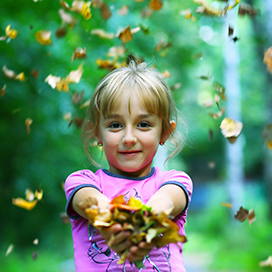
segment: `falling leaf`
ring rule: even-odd
[[[101,15],[104,20],[108,20],[112,15],[112,14],[107,4],[105,3],[103,3],[100,9]]]
[[[66,78],[66,82],[69,84],[70,83],[79,83],[80,80],[83,73],[83,64],[79,65],[78,69],[70,72]]]
[[[33,201],[35,197],[34,192],[33,194],[32,190],[28,189],[27,188],[25,192],[26,196],[26,200],[29,201]]]
[[[128,14],[129,10],[128,6],[126,5],[123,6],[123,7],[117,10],[117,14],[121,16],[124,16]]]
[[[14,79],[15,78],[17,74],[12,70],[9,69],[4,65],[2,69],[3,72],[6,77],[10,79]]]
[[[214,169],[216,165],[214,161],[215,160],[211,160],[208,164],[208,168],[213,169]]]
[[[50,40],[51,35],[51,31],[45,30],[42,30],[38,31],[35,35],[36,39],[39,43],[43,45],[47,45],[51,44],[51,38]]]
[[[67,34],[67,30],[66,29],[61,27],[62,28],[57,29],[55,33],[56,37],[58,38],[62,38],[63,37]]]
[[[69,24],[73,22],[73,18],[70,13],[66,13],[63,9],[60,9],[59,12],[59,14],[62,20],[62,23],[67,24]]]
[[[236,217],[234,218],[240,222],[244,222],[247,218],[250,226],[255,220],[255,215],[254,210],[247,211],[249,210],[245,209],[241,206],[237,213],[236,213],[234,217]]]
[[[203,103],[204,107],[209,108],[214,104],[214,101],[211,99],[208,100]]]
[[[73,1],[72,4],[71,10],[76,11],[74,12],[80,13],[82,9],[85,2],[83,1]]]
[[[234,32],[234,29],[229,26],[228,29],[228,36],[232,36]]]
[[[159,0],[151,0],[149,3],[150,10],[151,9],[157,11],[161,9],[163,5],[163,3]]]
[[[28,117],[25,121],[26,129],[28,135],[30,132],[30,125],[32,124],[33,120],[29,118]]]
[[[111,71],[116,68],[118,68],[115,65],[114,61],[109,60],[105,60],[97,59],[96,62],[99,68],[102,69],[106,69]]]
[[[91,32],[92,35],[96,35],[102,38],[109,39],[113,39],[115,35],[114,33],[110,33],[106,32],[102,29],[93,29]]]
[[[267,146],[270,149],[272,149],[272,122],[271,124],[267,124],[264,129],[262,133],[262,137],[263,141]]]
[[[64,1],[60,1],[60,3],[65,10],[70,10],[70,8],[68,4]]]
[[[28,210],[32,210],[36,205],[38,200],[37,199],[32,201],[28,201],[24,199],[20,198],[16,198],[15,200],[13,197],[12,202],[12,204],[25,209]]]
[[[144,20],[144,18],[148,18],[152,16],[153,12],[153,10],[148,7],[147,7],[143,9],[141,13],[141,16]]]
[[[114,46],[110,48],[107,54],[108,57],[118,58],[119,57],[123,57],[125,55],[126,49],[124,46],[120,46],[116,47]]]
[[[41,200],[43,196],[43,190],[42,189],[38,189],[35,191],[35,195],[34,195],[37,200]]]
[[[165,44],[165,40],[163,39],[157,44],[156,49],[157,53],[158,52],[171,46],[173,45],[171,44],[173,43],[169,42]]]
[[[92,0],[92,3],[93,7],[97,8],[101,8],[101,7],[103,4],[103,0]]]
[[[9,246],[5,254],[5,257],[7,257],[12,251],[14,247],[14,245],[13,244],[9,245]]]
[[[232,204],[224,202],[223,202],[220,204],[224,207],[232,208]]]
[[[24,73],[25,72],[22,72],[16,76],[15,79],[19,80],[20,81],[25,81],[26,79]]]
[[[10,25],[8,25],[5,30],[6,34],[6,36],[12,39],[15,39],[18,33],[18,31],[14,29],[9,28],[12,26]]]
[[[121,32],[118,36],[118,38],[122,40],[124,44],[125,43],[126,43],[132,40],[132,35],[130,31],[130,26],[127,27],[122,31]]]
[[[266,51],[265,52],[263,62],[267,67],[267,69],[272,75],[272,46]]]
[[[165,70],[162,74],[164,78],[168,78],[171,77],[171,73],[170,75],[169,71]]]
[[[259,265],[262,267],[267,267],[271,266],[272,268],[272,256],[270,256],[265,260],[260,262]]]
[[[252,17],[257,16],[255,15],[260,14],[260,11],[259,10],[254,8],[252,5],[244,3],[240,3],[238,13],[241,16],[245,16],[243,15],[247,14]]]
[[[221,117],[224,113],[225,111],[225,107],[222,107],[220,111],[213,113],[209,113],[209,114],[213,119],[217,119]]]
[[[63,116],[63,120],[66,121],[70,122],[72,118],[72,114],[70,113],[65,113]]]
[[[213,139],[213,132],[210,128],[209,130],[209,140],[212,141]]]
[[[85,20],[89,20],[91,18],[92,14],[90,8],[91,2],[87,2],[85,3],[84,3],[80,11],[81,15],[83,16]]]
[[[6,84],[5,84],[0,91],[0,97],[3,97],[5,95],[6,91]]]
[[[73,95],[72,98],[72,103],[76,105],[81,104],[82,102],[83,97],[84,93],[84,91],[83,91],[80,93],[79,94],[77,90]]]
[[[33,78],[37,78],[39,74],[39,73],[38,69],[35,69],[31,71],[31,76],[32,74]]]
[[[235,141],[240,134],[242,129],[243,125],[241,122],[237,121],[234,120],[226,117],[227,118],[224,118],[220,125],[221,131],[225,138],[226,138],[232,143]]]
[[[212,7],[208,4],[207,4],[205,0],[194,0],[195,3],[202,5],[203,6],[198,7],[195,11],[195,12],[204,14],[212,16],[218,16],[218,17],[222,16],[222,11],[214,8]]]
[[[248,220],[250,226],[253,222],[254,222],[256,218],[255,217],[255,213],[253,209],[249,211],[248,216]]]
[[[68,92],[69,90],[69,86],[67,80],[64,78],[60,80],[61,81],[56,82],[56,89],[60,92]]]
[[[74,59],[79,59],[86,58],[87,54],[86,56],[86,48],[76,48],[73,53],[71,60],[73,62]]]
[[[35,260],[36,260],[38,256],[38,252],[33,252],[32,255],[32,259]]]
[[[38,245],[39,241],[37,238],[33,241],[34,246],[35,245]]]
[[[60,79],[62,78],[50,75],[45,79],[45,83],[46,81],[54,90],[56,87],[58,82],[62,80]]]

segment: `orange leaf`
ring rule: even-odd
[[[28,117],[25,121],[25,122],[27,133],[28,135],[30,132],[30,125],[32,124],[33,120],[29,118]]]
[[[161,9],[163,5],[161,1],[159,0],[152,0],[149,2],[149,6],[151,9],[156,11]]]
[[[125,43],[126,43],[132,40],[132,35],[130,31],[130,26],[129,26],[123,30],[118,36],[119,40],[120,39]]]
[[[221,205],[224,207],[232,208],[232,205],[229,203],[222,202]]]
[[[271,74],[272,72],[272,47],[271,47],[266,51],[265,52],[263,62],[267,67],[267,69]]]

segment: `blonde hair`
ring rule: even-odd
[[[112,71],[102,79],[94,91],[87,111],[85,120],[82,126],[82,139],[85,150],[89,158],[94,165],[99,166],[99,164],[95,162],[92,155],[90,142],[94,141],[99,129],[100,114],[106,117],[117,110],[124,96],[129,97],[129,112],[132,93],[136,93],[149,114],[158,116],[162,121],[162,136],[166,133],[171,133],[168,139],[173,145],[173,150],[169,157],[166,160],[175,155],[181,150],[183,144],[183,140],[178,131],[173,131],[170,122],[174,119],[177,124],[177,112],[170,88],[165,82],[161,73],[147,66],[146,62],[138,63],[134,60],[130,60],[128,67],[118,68]]]

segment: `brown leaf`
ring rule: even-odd
[[[33,252],[32,255],[32,259],[35,260],[36,260],[38,256],[38,252],[36,251],[37,252]]]
[[[74,59],[79,59],[86,58],[87,54],[86,56],[86,48],[76,48],[73,53],[71,60],[73,62]]]
[[[72,98],[72,103],[76,105],[81,104],[82,102],[83,97],[84,93],[84,91],[83,91],[80,93],[79,94],[77,90],[73,95]]]
[[[235,219],[239,221],[240,222],[244,222],[248,217],[249,211],[246,209],[245,209],[241,206],[239,210],[235,215],[235,217],[234,215]]]
[[[232,36],[234,32],[234,29],[229,26],[228,29],[228,36]]]
[[[238,13],[241,16],[245,16],[243,15],[247,14],[251,17],[253,17],[259,14],[260,14],[260,10],[259,9],[255,9],[252,5],[244,3],[240,3]]]
[[[253,209],[249,211],[248,216],[248,220],[250,226],[253,222],[254,222],[256,218],[255,217],[255,213]]]
[[[39,74],[39,73],[38,69],[35,69],[31,71],[31,76],[32,74],[33,78],[37,78]]]
[[[263,141],[267,146],[270,149],[272,149],[272,122],[271,124],[267,124],[264,129],[262,133],[262,137]]]
[[[101,11],[101,15],[104,20],[108,20],[112,15],[112,14],[107,4],[105,3],[103,3],[100,10]]]
[[[5,84],[0,91],[0,97],[3,97],[5,95],[6,91],[6,84]]]

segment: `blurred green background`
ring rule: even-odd
[[[165,78],[172,89],[177,105],[184,117],[187,127],[180,126],[186,136],[186,145],[179,155],[168,162],[167,167],[185,171],[193,178],[194,192],[186,226],[188,242],[184,248],[184,257],[188,272],[199,271],[271,271],[271,267],[260,267],[259,263],[271,256],[272,230],[272,150],[268,148],[267,141],[272,139],[271,130],[266,138],[261,137],[265,127],[272,122],[272,77],[263,62],[264,53],[272,44],[271,30],[272,4],[269,0],[244,0],[224,16],[213,16],[195,11],[202,6],[192,0],[180,1],[163,1],[163,7],[157,11],[150,11],[148,0],[140,1],[103,1],[112,14],[108,20],[103,19],[102,9],[94,6],[97,1],[93,1],[91,8],[92,18],[86,21],[79,13],[64,10],[76,20],[73,26],[64,25],[58,11],[64,7],[59,1],[3,0],[0,4],[0,55],[0,67],[5,66],[18,74],[24,72],[26,80],[22,81],[7,78],[2,70],[0,74],[0,109],[1,161],[0,181],[1,185],[0,206],[1,217],[0,232],[0,253],[1,271],[73,271],[73,248],[69,223],[64,224],[61,218],[66,202],[63,186],[66,177],[75,170],[86,168],[96,171],[84,153],[81,141],[79,124],[85,114],[86,108],[80,106],[89,99],[96,85],[109,70],[98,67],[97,59],[125,62],[128,54],[132,54],[154,65],[161,72],[169,71],[170,77]],[[84,72],[79,83],[70,84],[68,92],[59,92],[44,81],[49,74],[65,77],[83,63]],[[220,123],[227,116],[243,123],[242,133],[232,145],[221,133]],[[26,188],[34,191],[39,188],[43,189],[44,195],[33,210],[28,211],[12,204],[12,198],[25,198]],[[250,226],[247,221],[241,223],[233,218],[240,206],[255,211],[256,219]],[[129,25],[131,29],[141,27],[140,31],[134,34],[132,40],[123,45],[117,34]],[[41,30],[51,30],[51,45],[42,45],[36,41],[35,34]],[[223,10],[226,5],[232,6],[235,1],[206,1],[213,9]],[[75,48],[86,48],[87,58],[71,60]],[[95,29],[102,29],[106,32],[115,34],[114,38],[106,39],[90,33]],[[220,99],[217,107],[214,96],[217,92],[217,86],[222,86],[227,100]],[[19,33],[15,39],[4,38],[8,24]],[[117,46],[123,46],[127,51],[115,58],[108,55]],[[72,95],[84,92],[82,102],[78,104],[72,103]],[[57,37],[56,32],[61,26],[68,32],[62,37]],[[34,120],[27,134],[25,122],[27,118]],[[210,115],[220,112],[224,106],[226,111],[215,119]],[[232,203],[233,209],[222,206],[221,202]],[[211,100],[214,104],[207,109],[204,103]],[[247,11],[245,15],[238,14],[241,6]],[[63,115],[71,113],[71,120],[64,120]],[[12,244],[14,249],[8,254],[6,253]],[[66,1],[71,8],[73,1]],[[33,77],[33,71],[39,74]],[[154,163],[160,163],[160,157]],[[32,243],[37,238],[39,243]],[[229,29],[233,29],[232,36]]]

